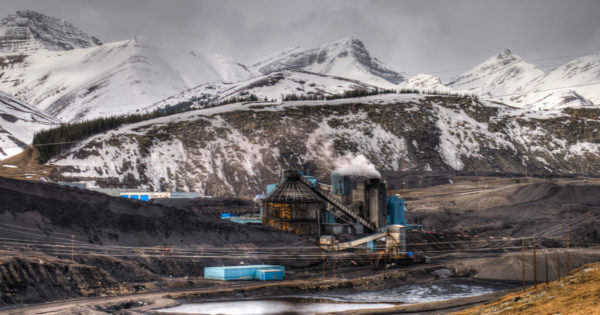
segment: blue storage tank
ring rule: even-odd
[[[258,271],[261,270],[279,271],[282,278],[285,271],[284,266],[276,265],[249,265],[245,266],[232,266],[210,267],[204,267],[204,279],[227,280],[252,280],[259,279]]]
[[[259,269],[261,270],[257,270],[257,279],[262,281],[269,280],[282,280],[284,277],[284,272],[283,270],[273,269]]]
[[[332,194],[337,195],[350,195],[351,185],[350,177],[342,175],[338,173],[332,172],[331,174],[331,178]]]
[[[400,198],[396,196],[387,196],[387,209],[388,213],[387,222],[388,225],[401,225],[406,226],[406,223],[404,215],[405,206],[404,203],[404,199]]]

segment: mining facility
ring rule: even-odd
[[[404,263],[415,260],[413,253],[406,250],[406,229],[419,229],[419,225],[407,225],[404,216],[404,200],[394,195],[388,195],[387,183],[379,178],[371,178],[359,176],[347,176],[336,173],[331,173],[331,185],[319,183],[318,179],[302,171],[289,170],[285,172],[281,182],[267,185],[266,195],[259,196],[260,208],[260,217],[234,218],[226,218],[240,223],[261,222],[264,226],[308,237],[327,251],[339,251],[356,248],[365,249],[369,252],[378,252],[383,262],[393,260]]]

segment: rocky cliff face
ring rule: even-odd
[[[534,114],[501,105],[481,103],[470,98],[389,94],[369,97],[331,101],[303,101],[278,104],[268,103],[235,104],[184,113],[126,126],[92,138],[53,162],[57,165],[56,179],[92,181],[101,186],[140,187],[158,190],[189,190],[202,192],[208,195],[249,195],[263,191],[265,184],[278,181],[283,171],[290,168],[305,169],[325,179],[340,157],[364,154],[380,171],[427,171],[460,170],[484,172],[506,172],[543,175],[584,173],[597,175],[600,168],[600,112],[596,110],[572,109]]]
[[[0,21],[0,51],[8,53],[30,53],[40,49],[56,51],[69,50],[77,48],[85,48],[103,44],[96,38],[88,35],[83,32],[68,22],[57,18],[51,17],[32,11],[17,11],[16,14],[12,14],[1,20]]]

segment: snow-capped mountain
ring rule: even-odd
[[[380,61],[370,55],[362,41],[354,38],[345,38],[340,40],[325,44],[319,47],[305,50],[298,48],[289,49],[273,56],[254,63],[253,67],[262,73],[267,74],[284,70],[300,70],[327,75],[342,77],[359,81],[372,85],[385,88],[396,88],[397,84],[405,80],[406,75],[392,70]]]
[[[426,93],[429,92],[434,92],[449,93],[454,92],[453,90],[442,83],[440,78],[436,76],[428,74],[419,74],[410,77],[398,85],[399,89],[419,90]]]
[[[87,35],[67,21],[48,16],[32,11],[17,11],[16,14],[12,14],[1,20],[0,21],[0,52],[11,53],[30,53],[42,49],[57,51],[96,46],[102,44],[97,38]]]
[[[180,50],[161,49],[136,39],[126,41],[104,44],[100,46],[62,51],[41,50],[26,56],[4,56],[0,55],[0,59],[8,60],[7,65],[0,68],[0,88],[10,92],[17,97],[31,103],[65,121],[78,121],[98,117],[134,113],[140,109],[182,91],[206,82],[233,82],[247,79],[259,74],[232,59],[222,55]]]
[[[525,110],[464,97],[411,94],[387,94],[348,99],[270,103],[238,103],[191,111],[128,125],[91,137],[52,161],[61,180],[84,181],[110,187],[136,187],[154,190],[190,190],[212,195],[252,195],[263,191],[266,184],[277,181],[285,169],[306,169],[319,178],[327,176],[339,157],[363,154],[381,171],[433,171],[456,170],[476,172],[508,172],[535,175],[600,174],[600,118],[597,111],[563,109],[530,114]]]
[[[559,93],[572,91],[596,105],[600,105],[600,53],[596,53],[591,55],[585,56],[572,61],[553,70],[537,80],[523,87],[521,91],[531,93]]]
[[[507,49],[478,65],[455,79],[445,84],[455,90],[466,91],[483,96],[497,97],[508,94],[514,93],[529,83],[543,76],[545,73],[532,64],[526,62],[520,57]]]
[[[55,126],[59,121],[47,114],[38,110],[32,106],[16,99],[10,95],[0,92],[0,160],[17,154],[23,151],[23,148],[30,144],[33,138],[33,134],[37,131]]]
[[[547,74],[507,49],[463,74],[446,85],[458,91],[465,91],[476,94],[487,99],[530,110],[540,111],[557,109],[569,107],[586,107],[593,106],[593,100],[600,100],[600,94],[591,83],[600,81],[600,59],[598,54],[580,58],[556,69]]]
[[[347,91],[356,90],[373,90],[377,88],[358,81],[338,77],[328,76],[310,72],[286,70],[256,77],[251,79],[235,83],[207,83],[185,91],[152,105],[147,110],[185,105],[186,107],[199,108],[233,99],[247,98],[251,95],[256,96],[258,100],[280,100],[285,96],[293,94],[307,96],[313,95],[328,96],[335,94],[342,94]]]

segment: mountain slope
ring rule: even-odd
[[[263,191],[266,184],[277,181],[285,169],[307,169],[317,176],[327,176],[340,157],[363,154],[381,171],[437,171],[452,170],[525,173],[541,175],[582,173],[598,175],[600,167],[600,137],[596,130],[600,129],[600,112],[596,110],[562,110],[527,116],[526,111],[505,106],[478,102],[470,98],[411,94],[387,94],[331,101],[305,101],[273,103],[238,103],[188,112],[130,125],[91,138],[52,162],[62,179],[90,181],[102,186],[147,188],[153,190],[193,190],[209,195],[250,195]]]
[[[548,92],[553,91],[558,92],[566,90],[572,90],[592,103],[597,105],[600,104],[600,71],[600,53],[585,56],[572,61],[553,70],[539,79],[523,88],[524,91],[534,93]]]
[[[335,94],[342,94],[347,91],[356,90],[373,90],[377,88],[361,82],[338,77],[329,76],[303,71],[292,71],[286,70],[256,77],[236,83],[207,83],[185,91],[152,105],[147,110],[158,108],[184,106],[195,108],[202,108],[208,105],[230,100],[234,98],[246,98],[253,94],[260,100],[281,100],[282,96],[294,94],[308,96],[312,95],[327,96]]]
[[[0,21],[0,52],[11,53],[30,53],[42,49],[55,51],[68,50],[78,48],[84,48],[101,45],[101,42],[96,38],[86,34],[68,22],[63,20],[51,17],[32,11],[17,11],[16,14],[12,14],[1,20]]]
[[[304,50],[297,48],[286,50],[272,57],[257,62],[252,66],[263,74],[267,74],[284,70],[300,70],[327,75],[342,77],[363,82],[372,85],[387,88],[394,88],[395,85],[405,80],[406,74],[396,72],[390,69],[384,64],[375,58],[371,57],[361,40],[353,38],[345,38],[340,40],[328,43],[316,48]]]
[[[425,92],[429,91],[432,92],[436,92],[449,93],[454,92],[453,90],[442,83],[440,78],[432,75],[426,74],[418,74],[408,78],[397,86],[401,89],[410,89],[417,90]]]
[[[600,58],[592,56],[575,61],[556,69],[550,73],[546,74],[533,65],[526,62],[509,50],[505,50],[448,83],[448,86],[456,90],[470,92],[491,100],[534,111],[540,111],[558,109],[570,107],[588,107],[594,105],[585,95],[598,98],[599,94],[594,90],[594,86],[586,86],[592,81],[598,81],[600,77],[597,70],[600,66]],[[569,88],[572,85],[581,85],[585,86]]]
[[[172,51],[161,49],[135,39],[127,41],[106,44],[96,47],[57,52],[44,50],[25,56],[4,55],[0,59],[8,61],[0,70],[0,87],[20,98],[32,103],[65,121],[76,121],[98,117],[133,113],[141,108],[184,90],[205,82],[216,81],[239,81],[258,74],[227,57],[216,54],[199,53],[191,51]]]
[[[533,65],[526,62],[520,57],[516,55],[510,50],[506,49],[495,56],[478,65],[455,79],[446,84],[456,90],[462,90],[482,95],[496,96],[513,93],[517,91],[525,85],[534,80],[544,75],[543,71]]]
[[[43,129],[52,127],[59,122],[51,116],[36,109],[32,106],[22,102],[5,93],[0,92],[0,160],[22,152],[24,147],[32,141],[34,132]]]

